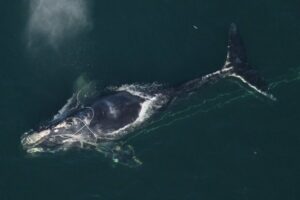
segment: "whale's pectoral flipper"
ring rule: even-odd
[[[115,164],[119,164],[134,168],[139,166],[143,163],[136,157],[133,147],[130,145],[124,144],[121,142],[104,142],[103,144],[99,144],[96,148],[97,151],[104,153],[106,157],[110,158]]]
[[[272,99],[273,100],[277,100],[274,96],[268,92],[269,88],[267,83],[259,73],[258,71],[251,67],[251,66],[248,62],[247,57],[246,50],[242,39],[237,28],[236,24],[232,23],[230,26],[229,31],[228,47],[227,56],[225,63],[221,71],[229,71],[228,76],[233,77],[238,79],[255,91],[263,95]]]

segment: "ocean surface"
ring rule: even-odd
[[[135,0],[130,1],[118,0],[11,0],[0,2],[0,93],[0,200],[97,200],[258,200],[300,200],[300,109],[299,105],[300,99],[300,2],[295,0],[228,1],[174,0],[147,1]],[[231,22],[237,23],[246,45],[250,63],[270,82],[271,92],[279,99],[275,102],[250,93],[233,82],[225,80],[201,89],[181,102],[157,119],[150,119],[151,123],[134,132],[129,142],[134,148],[137,156],[143,163],[139,168],[131,168],[114,164],[100,153],[75,151],[48,156],[30,157],[21,149],[20,138],[23,133],[52,118],[73,93],[83,76],[92,81],[96,81],[98,89],[126,84],[147,83],[154,82],[171,85],[216,71],[223,65],[226,56],[227,36],[228,28]]]

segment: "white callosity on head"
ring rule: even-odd
[[[27,136],[27,138],[26,136],[22,142],[27,145],[31,145],[36,143],[46,136],[50,134],[51,131],[49,129],[39,132],[37,132]]]
[[[30,13],[28,27],[28,36],[30,46],[34,41],[33,41],[37,36],[46,41],[43,41],[51,45],[56,46],[64,39],[69,36],[72,36],[76,34],[81,31],[91,27],[88,7],[87,0],[30,0]]]

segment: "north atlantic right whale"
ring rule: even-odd
[[[270,94],[268,85],[262,77],[248,62],[246,54],[246,50],[236,25],[231,23],[229,30],[229,34],[227,56],[224,64],[221,69],[201,77],[170,87],[153,87],[156,89],[142,88],[138,89],[134,86],[120,87],[116,89],[111,89],[108,93],[92,98],[85,102],[78,101],[75,93],[63,110],[54,119],[43,125],[22,135],[21,142],[23,148],[28,154],[53,153],[76,148],[91,149],[95,149],[103,153],[115,162],[131,166],[136,166],[141,163],[135,156],[133,148],[129,145],[123,145],[122,141],[129,136],[132,131],[150,118],[155,113],[163,112],[163,108],[167,107],[175,100],[182,95],[195,91],[199,88],[226,78],[231,78],[244,84],[250,89],[261,95],[276,101],[274,96]]]

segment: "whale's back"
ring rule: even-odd
[[[94,111],[94,115],[93,119],[90,124],[91,128],[95,128],[104,132],[117,130],[125,126],[134,122],[138,117],[141,110],[141,104],[145,100],[140,97],[136,96],[125,91],[121,91],[123,92],[118,92],[109,96],[101,98],[94,103],[91,107],[92,107]]]

